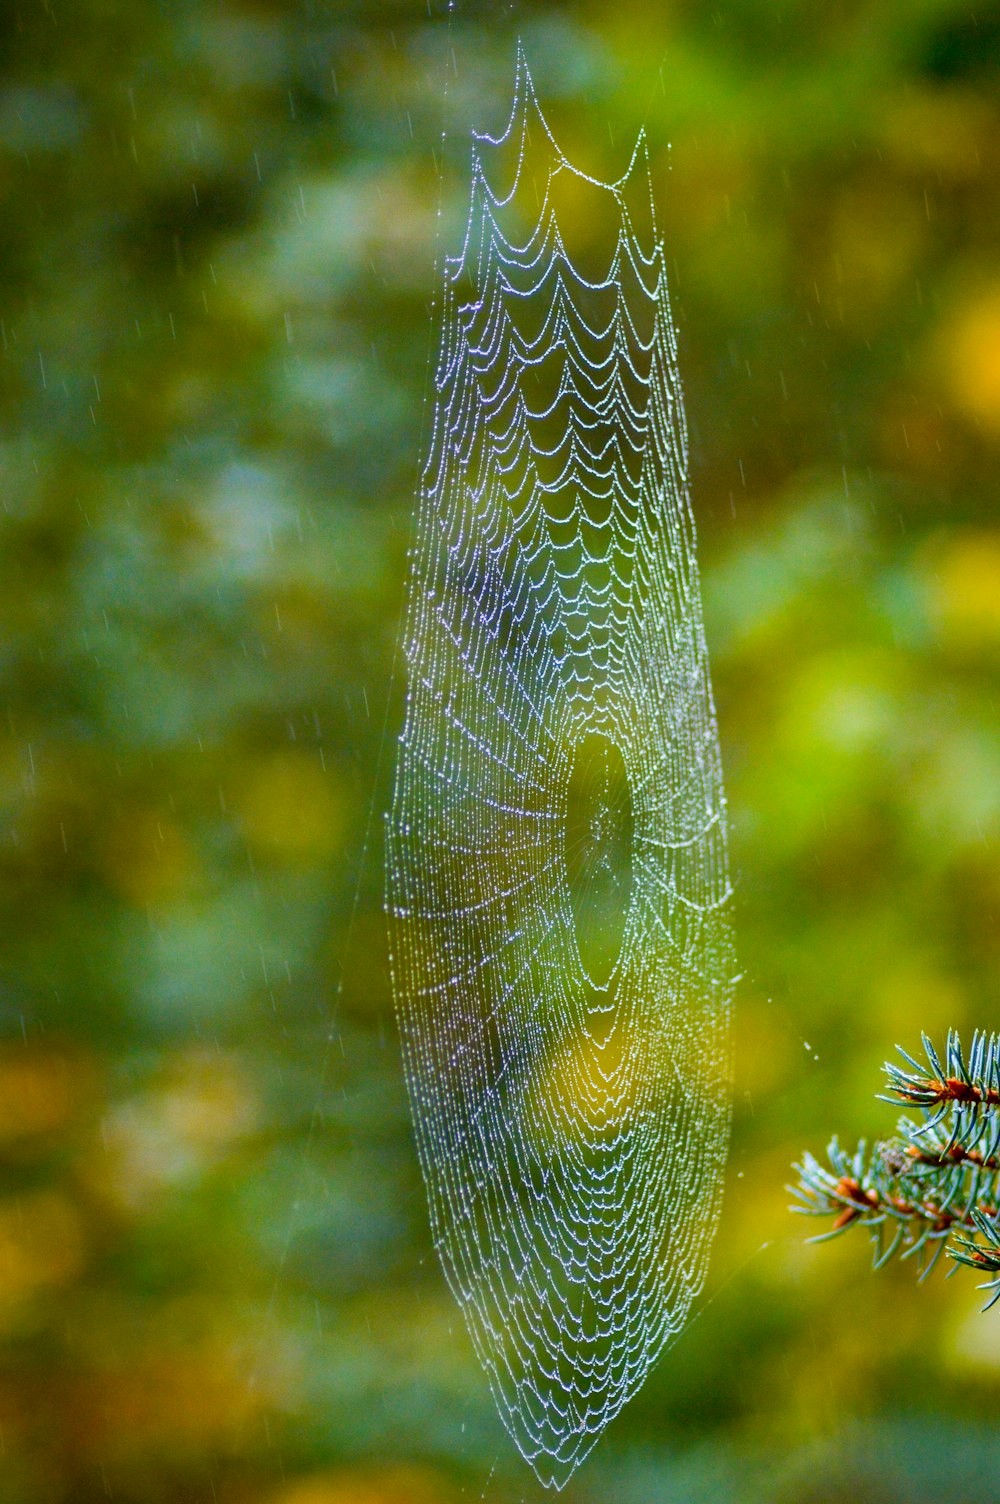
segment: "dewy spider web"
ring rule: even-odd
[[[561,1487],[682,1325],[702,1282],[718,1214],[729,1124],[729,1014],[733,980],[724,794],[699,595],[676,347],[643,137],[620,181],[605,185],[571,166],[548,131],[520,50],[513,108],[504,135],[475,137],[470,215],[462,251],[447,263],[433,433],[418,512],[405,635],[409,689],[386,845],[393,974],[409,1092],[436,1247],[511,1436],[543,1482]]]

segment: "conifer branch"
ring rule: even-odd
[[[917,1258],[924,1279],[944,1251],[957,1267],[962,1264],[991,1276],[979,1287],[992,1292],[987,1308],[1000,1298],[1000,1036],[976,1032],[966,1059],[957,1032],[949,1031],[943,1063],[930,1038],[923,1036],[926,1066],[901,1049],[906,1066],[886,1062],[887,1089],[879,1099],[919,1109],[920,1119],[905,1115],[898,1120],[896,1138],[877,1143],[870,1153],[864,1139],[852,1154],[842,1148],[835,1136],[827,1147],[827,1166],[807,1152],[794,1167],[798,1182],[787,1188],[796,1199],[791,1211],[832,1220],[828,1228],[808,1241],[826,1241],[853,1226],[864,1226],[875,1246],[874,1268],[880,1267],[895,1255]]]

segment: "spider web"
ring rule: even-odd
[[[418,511],[404,634],[409,688],[386,842],[393,978],[408,1086],[435,1245],[510,1434],[543,1483],[561,1487],[682,1325],[702,1282],[718,1215],[729,1128],[729,1016],[734,970],[729,924],[725,800],[701,611],[676,346],[643,136],[622,179],[606,185],[571,166],[548,129],[519,49],[513,108],[502,136],[475,136],[469,217],[461,253],[447,260],[433,430]]]

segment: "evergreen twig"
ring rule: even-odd
[[[895,1138],[877,1143],[870,1153],[865,1139],[850,1153],[834,1137],[827,1148],[827,1166],[807,1152],[795,1166],[797,1183],[787,1188],[797,1199],[793,1212],[832,1219],[829,1227],[809,1241],[823,1241],[840,1235],[853,1226],[864,1226],[875,1245],[874,1267],[879,1268],[895,1255],[917,1258],[924,1279],[945,1251],[956,1267],[963,1264],[989,1276],[980,1287],[993,1293],[985,1309],[1000,1299],[1000,1036],[976,1031],[966,1058],[957,1032],[949,1031],[943,1062],[929,1037],[922,1036],[926,1066],[900,1048],[906,1066],[886,1062],[887,1089],[879,1099],[917,1109],[921,1117],[901,1116]]]

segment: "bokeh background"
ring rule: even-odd
[[[893,1126],[873,1094],[894,1042],[1000,1022],[1000,11],[968,0],[591,0],[567,6],[402,0],[10,1],[0,19],[0,404],[0,1499],[16,1504],[187,1500],[226,1504],[428,1504],[541,1497],[501,1426],[430,1247],[386,974],[380,843],[403,691],[395,662],[406,550],[426,419],[439,250],[453,245],[464,218],[469,129],[506,119],[517,29],[566,152],[599,175],[620,170],[645,123],[681,338],[706,608],[730,801],[739,959],[734,1141],[724,1214],[701,1311],[566,1490],[580,1504],[1000,1499],[1000,1312],[981,1318],[971,1276],[917,1286],[909,1267],[871,1275],[863,1239],[807,1248],[782,1186],[800,1149]]]

